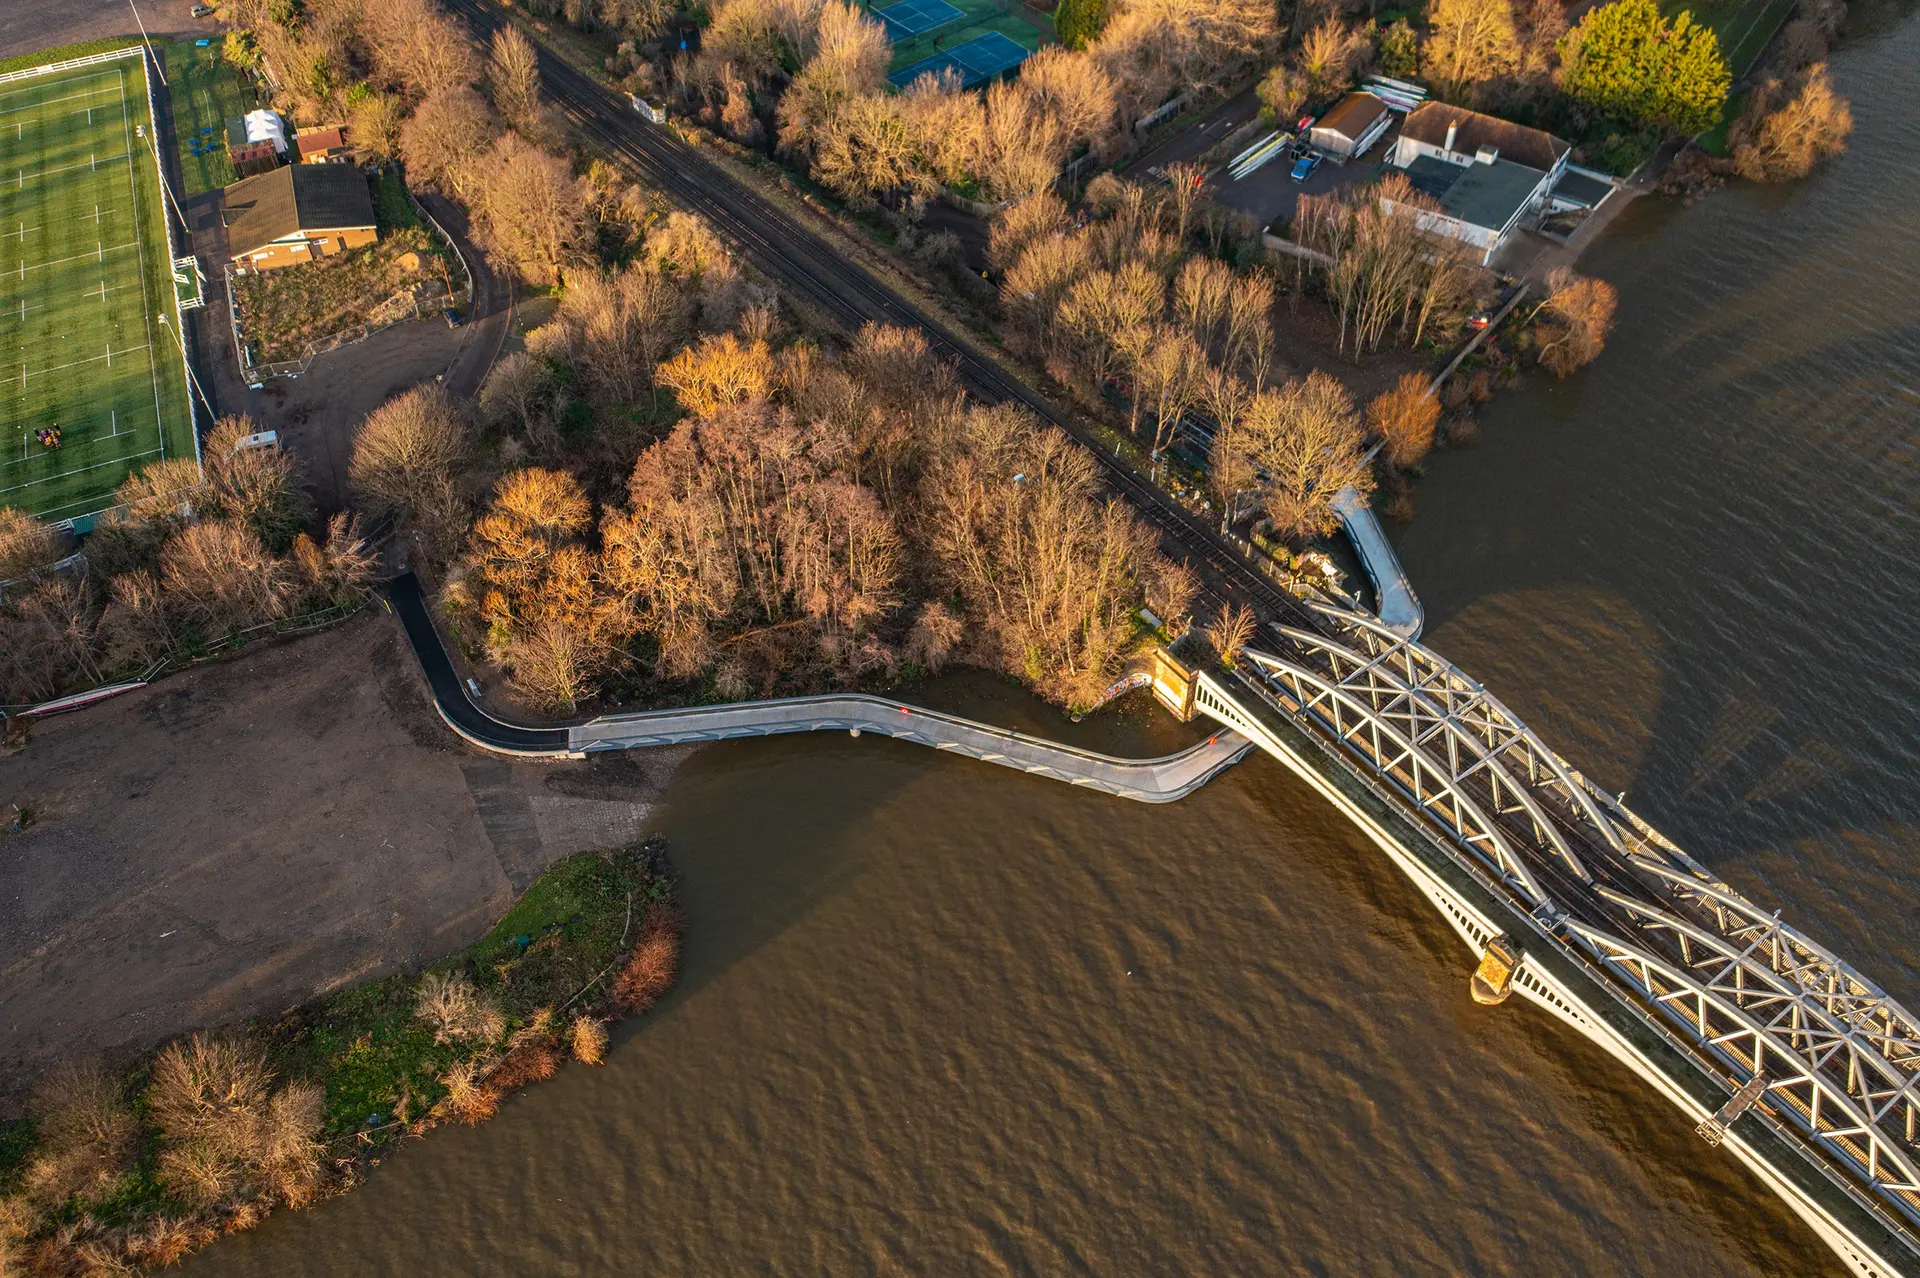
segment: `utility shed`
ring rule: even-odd
[[[350,163],[285,166],[228,186],[224,194],[229,253],[234,266],[243,269],[270,269],[318,259],[329,254],[373,243],[378,236],[367,178]]]
[[[1320,150],[1343,159],[1361,157],[1387,130],[1391,121],[1391,114],[1385,102],[1370,92],[1351,92],[1341,99],[1311,127],[1309,143]]]

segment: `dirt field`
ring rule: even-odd
[[[25,751],[0,758],[0,806],[20,802],[36,819],[0,845],[0,1112],[8,1112],[31,1077],[64,1055],[142,1047],[189,1028],[276,1012],[344,982],[426,961],[475,939],[521,888],[557,857],[637,838],[681,754],[611,755],[592,761],[540,764],[509,761],[467,750],[439,720],[395,622],[380,604],[341,626],[179,675],[90,710],[37,724]]]
[[[138,33],[126,0],[55,0],[39,3],[13,0],[0,5],[0,58],[8,58],[76,42]],[[194,19],[189,14],[195,0],[139,0],[139,16],[157,45],[163,34],[192,38],[217,36],[223,29],[213,18]]]

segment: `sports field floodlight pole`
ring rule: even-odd
[[[132,12],[152,62],[163,86],[167,85],[162,67],[133,0],[128,0],[129,7]]]

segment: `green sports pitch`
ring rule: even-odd
[[[132,55],[0,77],[0,503],[56,521],[98,512],[112,504],[112,492],[129,474],[162,457],[196,456],[194,429],[179,336],[173,270],[154,148],[143,57]],[[58,447],[49,447],[38,435],[57,427]]]

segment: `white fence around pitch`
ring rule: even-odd
[[[37,66],[0,74],[0,85],[41,75],[110,62],[128,56],[144,54],[144,46],[138,42],[123,48]]]

